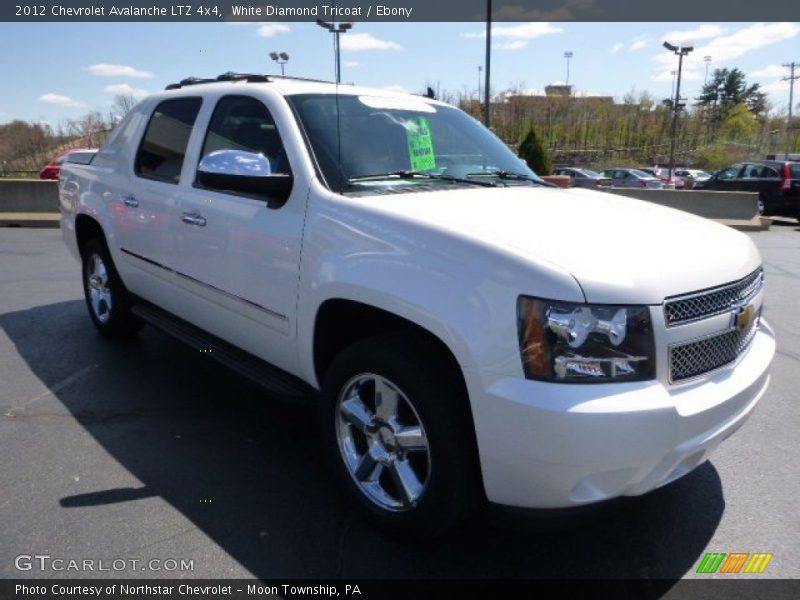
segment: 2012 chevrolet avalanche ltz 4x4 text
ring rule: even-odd
[[[749,237],[711,221],[644,202],[584,189],[558,189],[547,185],[486,128],[461,111],[430,98],[289,78],[228,74],[212,79],[188,79],[142,101],[124,118],[89,164],[64,164],[59,184],[64,241],[82,264],[87,307],[96,328],[106,336],[130,335],[147,322],[185,341],[262,384],[274,395],[318,402],[326,455],[342,488],[367,519],[398,534],[433,535],[463,520],[483,500],[518,507],[568,507],[647,492],[689,473],[746,420],[767,388],[776,340],[761,314],[764,293],[761,257]]]

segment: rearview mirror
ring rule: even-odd
[[[262,154],[232,149],[211,152],[201,160],[197,170],[197,183],[205,187],[217,190],[265,197],[271,207],[283,206],[290,194],[293,186],[293,178],[292,174],[273,173],[269,159]]]

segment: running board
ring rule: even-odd
[[[144,301],[140,301],[132,307],[132,312],[145,322],[208,356],[261,386],[270,393],[283,399],[296,402],[311,400],[318,392],[302,380],[215,336],[164,310]]]

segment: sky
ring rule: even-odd
[[[268,57],[271,50],[290,54],[286,74],[331,80],[334,75],[332,35],[311,23],[0,23],[0,123],[16,119],[46,122],[54,126],[63,120],[77,118],[92,109],[107,113],[117,93],[145,96],[187,76],[214,76],[227,71],[279,74],[281,68]],[[788,72],[781,64],[800,60],[800,23],[496,23],[493,28],[492,90],[496,93],[514,86],[538,94],[548,85],[566,80],[565,51],[572,52],[569,82],[581,93],[609,95],[621,99],[626,93],[648,91],[658,99],[670,97],[678,58],[662,48],[662,42],[694,44],[695,50],[684,64],[682,95],[694,99],[703,83],[706,64],[703,57],[711,56],[710,69],[735,66],[747,73],[748,81],[761,83],[776,110],[785,111],[788,104],[788,83],[780,81]],[[421,93],[426,83],[437,83],[443,90],[476,92],[485,51],[485,26],[479,23],[357,23],[342,39],[342,80],[362,85]],[[799,84],[794,99],[800,98]]]

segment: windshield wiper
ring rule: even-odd
[[[505,170],[492,170],[473,173],[468,173],[466,177],[494,177],[505,180],[513,180],[528,181],[535,184],[547,187],[557,187],[555,185],[538,178],[523,174]]]
[[[461,183],[486,187],[497,187],[497,184],[491,182],[479,181],[473,179],[461,178],[442,174],[423,172],[425,171],[401,170],[390,172],[349,177],[347,181],[349,183],[364,181],[384,179],[392,177],[398,177],[404,179],[411,179],[415,177],[420,177],[448,181],[456,183]]]

